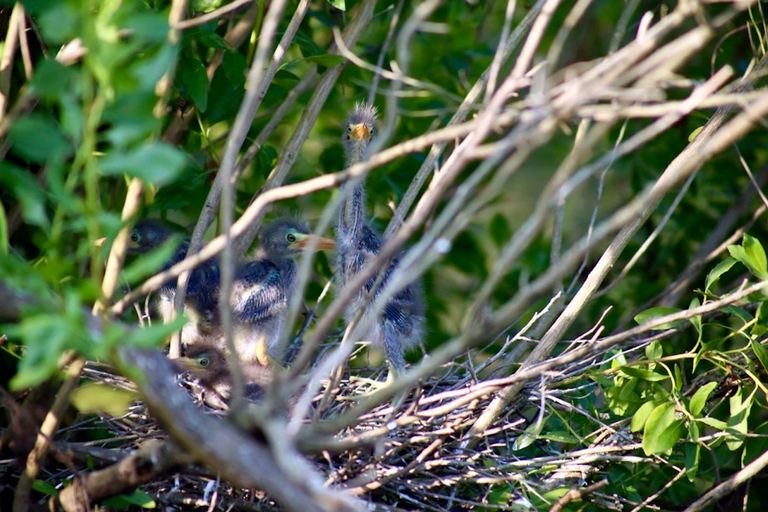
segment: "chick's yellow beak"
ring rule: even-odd
[[[184,357],[180,357],[172,360],[178,366],[180,370],[185,371],[200,371],[201,367],[197,364],[197,360],[192,358]]]
[[[351,131],[350,129],[349,136],[351,140],[361,140],[370,141],[371,137],[371,132],[370,128],[367,124],[363,123],[358,123],[360,124],[350,125]]]
[[[291,245],[291,249],[303,249],[308,246],[314,239],[316,242],[315,250],[325,250],[334,249],[336,246],[335,240],[310,234],[301,237],[296,242]]]

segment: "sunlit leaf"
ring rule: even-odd
[[[659,454],[663,453],[670,449],[676,443],[680,436],[675,436],[676,427],[670,432],[670,427],[674,427],[678,420],[675,420],[675,405],[672,403],[665,403],[656,407],[650,414],[644,427],[643,440],[643,448],[646,455]]]
[[[632,432],[637,432],[643,429],[650,415],[656,408],[659,404],[655,402],[646,402],[636,411],[632,418],[630,426]]]
[[[713,284],[717,282],[722,275],[732,268],[736,261],[734,258],[729,257],[716,265],[708,274],[705,281],[705,291],[708,292]]]
[[[639,313],[634,318],[638,324],[644,324],[659,318],[682,311],[678,308],[666,307],[653,307]],[[679,324],[682,321],[678,321],[668,322],[653,328],[653,330],[664,330],[669,329]]]
[[[762,280],[768,279],[768,260],[762,246],[758,240],[751,236],[745,233],[743,237],[742,245],[732,245],[728,246],[729,253],[732,257],[745,265],[752,274]]]
[[[692,142],[704,128],[703,126],[697,128],[690,133],[688,137],[688,142]]]
[[[127,412],[129,407],[136,397],[135,393],[126,390],[115,388],[105,384],[99,384],[94,383],[81,386],[73,392],[71,402],[82,413],[86,414],[95,413],[104,413],[113,417],[118,417],[123,415]]]
[[[665,374],[660,374],[652,371],[639,368],[635,367],[625,366],[627,367],[622,367],[620,371],[628,376],[633,377],[651,382],[657,382],[669,379],[669,376]]]
[[[699,388],[691,399],[690,406],[689,405],[690,413],[695,417],[699,417],[701,414],[706,404],[708,398],[711,393],[717,386],[717,382],[712,381],[704,385]]]

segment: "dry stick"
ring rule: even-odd
[[[718,129],[733,108],[724,108],[717,111],[700,133],[667,168],[649,193],[642,211],[639,216],[625,226],[602,256],[579,291],[525,361],[519,371],[545,360],[605,278],[626,245],[639,228],[656,209],[665,195],[681,181],[697,171],[699,167],[715,153],[713,149],[724,140],[731,142],[748,131],[754,118],[751,113],[745,112],[726,126],[736,133],[729,139],[729,133]],[[496,397],[466,434],[462,447],[470,447],[475,444],[482,432],[492,424],[508,403],[516,397],[522,387],[522,382],[509,387]],[[768,57],[764,57],[755,71],[759,72],[768,65]],[[750,75],[740,89],[748,89],[753,82],[754,75]],[[756,103],[762,106],[768,106],[768,96]],[[699,92],[704,94],[708,92],[702,87]],[[698,95],[694,92],[691,98]]]
[[[229,368],[232,375],[232,394],[230,412],[236,415],[245,407],[244,388],[244,380],[233,336],[232,312],[229,300],[234,278],[235,259],[232,245],[231,230],[234,214],[234,184],[232,177],[237,157],[261,99],[255,93],[262,90],[266,93],[266,87],[261,84],[265,77],[264,65],[283,10],[287,0],[276,0],[271,3],[264,20],[253,64],[249,72],[248,79],[250,89],[239,110],[227,141],[219,173],[221,177],[222,187],[220,214],[225,243],[221,258],[221,285],[220,296],[225,299],[219,301],[219,310],[222,329],[228,351],[227,358]],[[177,293],[175,306],[178,311],[183,307],[183,295]],[[276,53],[280,51],[279,45]]]
[[[282,152],[263,189],[265,192],[279,186],[284,182],[312,128],[326,100],[337,80],[344,66],[342,63],[327,70],[317,86],[291,138]],[[359,8],[351,24],[346,28],[344,40],[348,47],[354,46],[372,18],[376,0],[366,0]],[[253,242],[264,214],[259,214],[244,233],[234,241],[234,252],[237,257],[243,257]]]
[[[9,97],[11,85],[13,59],[19,39],[19,20],[24,14],[24,9],[21,2],[16,2],[12,11],[11,16],[8,22],[8,31],[6,35],[2,56],[0,58],[0,122],[4,121],[6,110],[9,104]]]
[[[64,382],[59,391],[50,410],[44,420],[36,439],[34,447],[27,457],[25,471],[20,477],[15,492],[13,503],[13,512],[27,512],[29,505],[29,496],[32,489],[32,485],[41,467],[41,463],[45,456],[50,442],[56,431],[61,418],[69,405],[70,397],[72,393],[78,385],[80,374],[85,364],[84,358],[77,358],[69,365]]]
[[[92,508],[92,504],[112,496],[123,493],[141,484],[149,482],[160,476],[177,465],[186,462],[187,457],[171,441],[159,442],[151,440],[142,444],[137,451],[123,458],[109,467],[83,475],[76,475],[72,483],[61,491],[58,497],[58,501],[66,512],[76,512]]]
[[[234,1],[221,7],[197,17],[175,23],[170,25],[174,30],[184,30],[196,26],[201,25],[234,11],[245,5],[254,1],[255,0],[234,0]]]
[[[443,152],[447,143],[440,143],[433,146],[424,162],[410,184],[399,204],[384,234],[384,238],[388,239],[400,227],[428,176],[433,173],[438,159]],[[484,72],[472,88],[447,125],[447,127],[459,124],[464,121],[482,92],[490,74],[490,66]],[[502,63],[508,59],[534,21],[544,5],[545,0],[538,0],[512,34],[501,58]]]
[[[768,464],[768,450],[762,454],[762,455],[709,491],[683,511],[686,512],[699,512],[714,504],[719,500],[735,491],[738,487],[759,474]]]
[[[119,232],[112,245],[107,261],[102,284],[102,295],[94,305],[93,313],[98,314],[106,311],[107,307],[115,293],[120,273],[125,257],[130,230],[130,226],[124,226]],[[137,178],[133,178],[129,184],[122,212],[121,219],[124,223],[134,216],[140,205],[143,192],[143,182]]]
[[[608,482],[607,478],[581,489],[575,488],[569,490],[565,495],[561,496],[549,510],[549,512],[561,512],[567,504],[573,501],[581,500],[586,496],[599,490],[607,486],[609,482]]]
[[[27,38],[26,16],[22,7],[21,15],[18,20],[19,26],[18,28],[19,32],[19,42],[25,74],[27,81],[31,80],[34,72],[29,44]]]

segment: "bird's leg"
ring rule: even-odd
[[[278,369],[282,369],[283,368],[282,364],[272,357],[268,348],[268,341],[265,337],[261,337],[257,343],[255,353],[256,358],[259,364],[266,367]]]

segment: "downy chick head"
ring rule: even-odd
[[[282,219],[271,223],[263,229],[260,239],[260,247],[269,257],[278,258],[292,257],[297,255],[314,240],[317,240],[316,250],[334,249],[336,245],[334,240],[311,234],[308,223],[292,219]]]
[[[343,139],[343,144],[347,158],[348,165],[362,161],[367,157],[367,152],[376,130],[377,109],[372,105],[361,103],[357,103],[347,119],[347,127]]]
[[[128,253],[147,253],[165,243],[173,237],[178,234],[178,230],[167,223],[158,220],[150,219],[142,219],[137,222],[131,232],[128,244]]]

